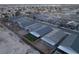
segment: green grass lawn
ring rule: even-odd
[[[32,42],[33,42],[38,39],[38,38],[33,35],[29,33],[30,34],[25,35],[24,37],[25,37],[31,41]]]

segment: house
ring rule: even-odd
[[[41,38],[42,41],[47,45],[51,47],[55,46],[62,38],[63,40],[63,36],[64,37],[68,34],[60,29],[54,29],[53,31],[46,35]]]
[[[36,30],[44,26],[45,26],[45,24],[37,22],[38,23],[35,23],[26,27],[25,28],[26,32],[28,30],[31,32]]]
[[[47,34],[53,30],[51,27],[47,26],[44,26],[34,31],[30,32],[31,34],[39,38],[40,37],[41,37]]]
[[[18,24],[21,28],[25,29],[26,27],[35,23],[31,18],[24,16],[19,16],[17,17],[13,17],[12,16],[11,21]]]
[[[41,27],[36,30],[31,32],[24,36],[27,38],[31,41],[34,41],[47,34],[53,30],[53,29],[47,26],[43,26]]]
[[[78,35],[73,33],[72,35],[72,33],[59,45],[58,49],[59,49],[67,53],[74,54],[75,53],[79,53],[79,45],[78,47],[79,43],[79,36]]]

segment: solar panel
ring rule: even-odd
[[[38,29],[44,25],[41,23],[35,23],[31,25],[25,28],[27,29],[25,30],[30,29],[30,31],[34,31]]]
[[[74,41],[71,46],[72,49],[79,53],[79,35]]]
[[[59,42],[63,37],[67,35],[64,31],[60,30],[54,32],[53,31],[50,33],[41,38],[41,39],[49,44],[53,45],[53,46]]]
[[[77,37],[77,34],[70,34],[60,45],[58,48],[62,50],[67,53],[76,53],[76,50],[74,50],[75,47],[78,48],[78,46],[75,46],[78,44],[78,40],[76,43],[75,41]],[[73,42],[74,42],[74,43],[73,44]]]
[[[17,18],[17,23],[23,28],[30,25],[34,23],[33,21],[29,20],[30,19],[26,17],[22,17],[18,19]]]
[[[53,29],[47,26],[45,27],[44,27],[36,31],[40,36],[42,36],[52,31]]]

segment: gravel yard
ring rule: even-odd
[[[24,53],[33,54],[38,54],[39,52],[27,44],[24,43],[21,39],[22,38],[20,38],[15,34],[11,31],[6,28],[4,29],[3,27],[3,31],[1,28],[0,33],[0,54],[26,54]]]

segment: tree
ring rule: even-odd
[[[5,13],[1,14],[5,17],[1,18],[4,19],[2,20],[6,22],[9,21],[9,17],[7,13]]]
[[[79,15],[79,11],[78,11],[75,13]]]
[[[20,11],[16,11],[15,16],[19,16],[21,14]]]

